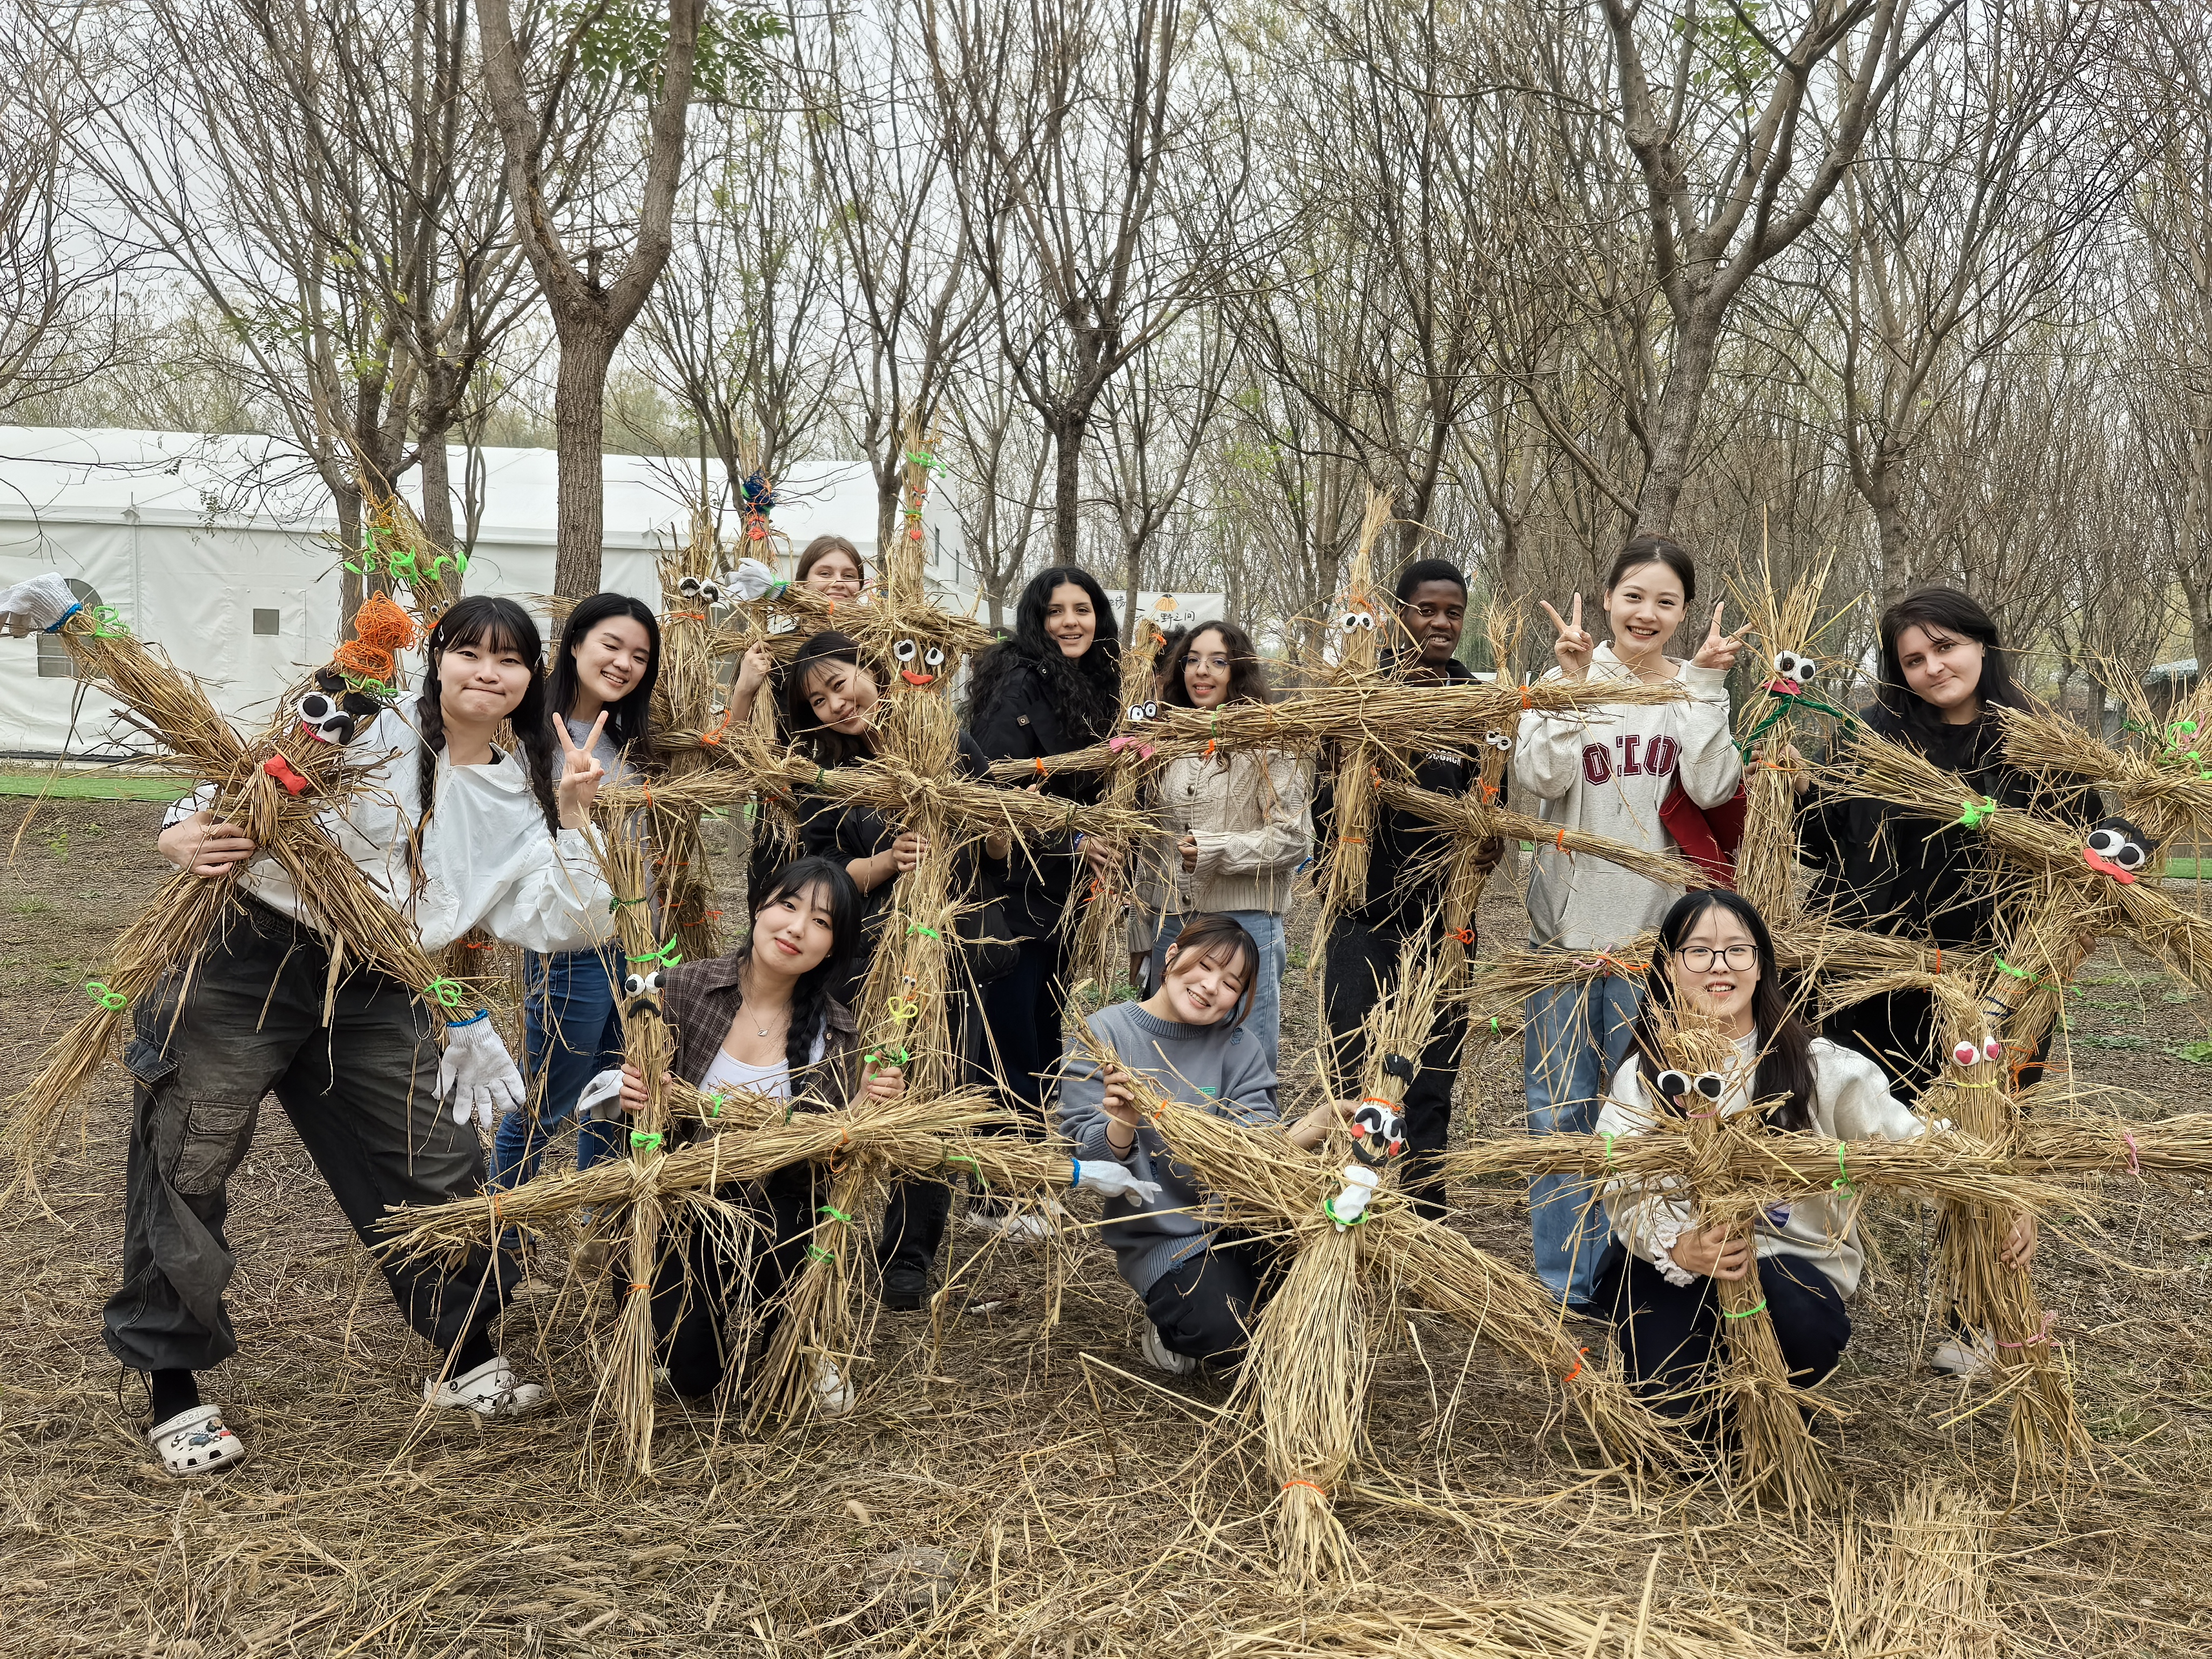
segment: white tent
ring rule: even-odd
[[[72,579],[88,604],[112,606],[118,620],[204,681],[228,716],[251,724],[306,670],[326,659],[338,634],[339,582],[331,501],[294,447],[267,437],[0,427],[0,588],[48,568]],[[0,641],[0,754],[34,757],[112,755],[143,748],[143,737],[113,723],[106,700],[79,692],[58,641]],[[483,506],[465,586],[529,600],[552,589],[556,463],[550,450],[484,450]],[[685,534],[698,466],[682,459],[606,456],[604,586],[656,601],[653,550]],[[866,466],[850,464],[800,466],[780,482],[775,522],[795,550],[824,532],[849,537],[874,568],[876,495]],[[967,605],[970,590],[958,525],[940,480],[925,514],[932,580],[949,602]],[[452,473],[462,476],[463,453],[454,451]]]

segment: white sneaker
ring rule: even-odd
[[[181,1413],[149,1430],[147,1437],[169,1475],[182,1478],[209,1474],[245,1461],[248,1451],[243,1442],[222,1422],[220,1407],[202,1404]]]
[[[1146,1362],[1155,1369],[1172,1376],[1185,1376],[1195,1373],[1199,1368],[1199,1361],[1176,1351],[1167,1346],[1155,1324],[1147,1320],[1144,1324],[1140,1338],[1140,1351]]]
[[[1937,1344],[1931,1352],[1929,1362],[1933,1370],[1960,1377],[1977,1377],[1988,1375],[1997,1368],[1989,1332],[1978,1330],[1971,1332],[1954,1333]]]
[[[422,1397],[437,1406],[467,1409],[483,1418],[525,1416],[548,1404],[549,1395],[542,1385],[520,1380],[503,1356],[495,1356],[465,1374],[438,1384],[434,1379],[425,1379]]]
[[[830,1417],[840,1417],[851,1411],[855,1401],[855,1389],[836,1362],[826,1355],[818,1359],[814,1388],[814,1407],[818,1413]]]

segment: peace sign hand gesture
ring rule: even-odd
[[[1570,618],[1564,620],[1548,602],[1539,602],[1559,631],[1553,649],[1565,680],[1581,683],[1587,676],[1595,647],[1593,637],[1582,625],[1582,598],[1578,592],[1573,597]]]
[[[552,726],[564,751],[563,767],[556,784],[558,813],[562,828],[580,830],[585,827],[606,771],[594,752],[607,721],[607,711],[603,709],[580,746],[569,734],[565,719],[557,714],[551,715]]]
[[[1724,632],[1721,624],[1724,603],[1716,603],[1707,635],[1692,660],[1694,666],[1725,672],[1732,668],[1743,645],[1742,631],[1733,634]]]

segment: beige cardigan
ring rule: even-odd
[[[1311,777],[1309,763],[1295,755],[1270,751],[1232,753],[1224,757],[1189,757],[1170,762],[1159,781],[1159,804],[1170,848],[1188,832],[1198,843],[1197,869],[1184,872],[1178,858],[1174,863],[1182,915],[1230,911],[1284,912],[1290,906],[1295,875],[1311,854],[1313,837],[1310,805]]]

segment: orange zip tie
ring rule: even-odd
[[[1578,1357],[1577,1364],[1573,1370],[1563,1376],[1563,1382],[1571,1382],[1579,1375],[1583,1368],[1583,1358]],[[1577,1349],[1578,1356],[1586,1356],[1589,1349],[1586,1347]]]
[[[1942,973],[1942,947],[1937,946],[1934,948],[1934,954],[1932,972],[1939,976]]]
[[[1282,1483],[1282,1490],[1286,1491],[1295,1486],[1302,1486],[1315,1492],[1326,1500],[1328,1494],[1323,1487],[1310,1480],[1300,1479],[1295,1479]]]
[[[1563,825],[1559,830],[1555,837],[1555,845],[1558,850],[1563,854],[1566,853],[1564,844],[1565,830]]]
[[[1533,705],[1529,694],[1528,685],[1524,681],[1520,687],[1521,697],[1521,708],[1524,712],[1532,708]]]
[[[1041,777],[1047,777],[1050,775],[1045,766],[1042,757],[1034,757],[1033,764],[1037,775]]]
[[[463,941],[466,948],[474,951],[487,950],[495,948],[496,942],[480,943],[470,941]]]
[[[706,611],[676,611],[665,613],[665,619],[690,619],[705,622],[708,619]]]
[[[651,1287],[649,1283],[632,1281],[629,1286],[629,1293],[633,1294],[642,1291],[649,1291]]]

